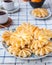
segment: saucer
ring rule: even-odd
[[[9,17],[8,16],[8,21],[6,23],[2,24],[0,24],[0,28],[2,28],[9,27],[12,23],[12,19]]]
[[[10,12],[11,14],[17,12],[19,9],[19,4],[17,3],[14,4],[14,9],[12,10],[7,10],[9,14]]]
[[[19,4],[18,3],[14,3],[14,9],[12,10],[7,10],[8,13],[11,14],[19,11],[20,7],[19,9]],[[0,9],[1,9],[5,10],[3,6],[1,5],[0,4]]]
[[[47,10],[49,14],[47,17],[41,18],[37,17],[32,15],[30,11],[30,13],[32,16],[32,17],[36,18],[34,19],[42,20],[50,18],[52,14],[50,10],[48,8]]]

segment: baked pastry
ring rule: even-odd
[[[52,53],[52,42],[47,42],[49,43],[45,46],[41,48],[40,48],[34,52],[32,52],[36,54],[35,55],[43,56],[50,53],[51,51]]]
[[[47,17],[49,14],[47,10],[48,9],[42,8],[37,8],[33,10],[31,11],[33,12],[31,12],[33,16],[41,18]]]
[[[11,32],[12,31],[5,31],[2,36],[3,40],[8,47],[8,51],[12,54],[19,57],[27,57],[31,56],[32,53],[36,55],[41,56],[42,54],[42,56],[52,52],[52,42],[48,41],[50,40],[51,37],[52,39],[52,31],[48,30],[44,28],[40,28],[36,26],[32,25],[29,23],[23,23],[23,24],[17,27],[15,31]]]
[[[8,49],[9,53],[13,54],[14,56],[18,56],[20,51],[20,48],[15,47],[17,46],[11,45],[13,46],[9,46]]]
[[[31,56],[31,50],[27,48],[22,49],[19,53],[19,57],[27,57]]]
[[[9,41],[11,34],[12,36],[12,31],[5,31],[2,36],[3,41],[6,42],[6,43],[9,47],[10,44],[10,41]]]
[[[42,41],[38,40],[33,40],[30,48],[33,49],[37,50],[38,49],[43,47],[44,46],[48,44],[48,39],[47,42],[45,42],[41,40]]]

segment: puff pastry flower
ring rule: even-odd
[[[27,57],[31,56],[31,50],[26,48],[24,49],[22,49],[19,53],[19,57]]]
[[[6,43],[9,47],[10,43],[10,37],[12,34],[11,30],[9,33],[9,31],[5,31],[2,36],[3,41],[6,42]]]

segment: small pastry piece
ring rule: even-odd
[[[39,55],[40,49],[36,50],[35,53],[34,51],[35,55]]]
[[[44,56],[45,55],[45,51],[44,48],[40,48],[34,52],[36,56],[37,55],[40,56]]]
[[[42,8],[37,8],[33,10],[31,11],[33,12],[31,12],[33,16],[41,18],[47,17],[49,14],[47,10],[48,9]]]
[[[31,50],[29,49],[25,49],[27,48],[23,49],[19,52],[19,57],[27,57],[31,56]]]
[[[39,33],[41,29],[40,29],[37,27],[34,32],[34,39],[38,39]]]
[[[34,52],[35,54],[36,55],[41,56],[45,55],[45,51],[44,48],[40,48]]]
[[[41,48],[39,54],[41,56],[45,55],[45,51],[44,48]]]
[[[33,49],[37,50],[38,48],[38,41],[35,40],[34,39],[30,48]]]
[[[47,47],[47,46],[44,47],[45,53],[45,54],[49,54],[50,53],[50,49],[48,48]]]
[[[10,31],[5,31],[3,35],[2,36],[3,41],[6,42],[6,43],[9,47],[10,43],[10,37],[12,34],[12,32]]]
[[[14,56],[18,56],[19,55],[20,49],[15,46],[9,46],[8,49],[9,53],[13,54]]]
[[[9,40],[12,33],[8,31],[5,31],[2,36],[3,40],[5,41]]]
[[[38,49],[32,52],[35,53],[35,55],[42,56],[43,56],[52,52],[52,42],[48,42],[48,44],[44,46],[43,47]]]
[[[45,28],[42,29],[45,35],[46,35],[48,39],[49,41],[51,37],[52,39],[52,31]]]
[[[49,42],[46,47],[49,49],[49,52],[52,52],[52,42]]]
[[[30,48],[33,49],[37,50],[38,48],[42,48],[44,46],[48,44],[48,40],[47,42],[38,40],[33,40],[32,44],[31,44]]]
[[[48,44],[48,40],[46,36],[39,35],[38,38],[38,40],[42,42],[42,45],[44,42],[44,45]]]

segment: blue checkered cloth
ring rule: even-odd
[[[30,22],[30,23],[40,27],[40,28],[44,27],[48,29],[52,29],[52,17],[48,18],[50,19],[44,20],[34,20],[36,19],[32,17],[30,13],[30,11],[34,8],[31,7],[29,3],[27,3],[21,2],[20,4],[19,2],[20,12],[12,13],[14,14],[9,14],[9,17],[11,17],[13,21],[13,23],[9,28],[8,26],[8,30],[14,30],[16,27],[24,22]],[[49,56],[45,58],[37,60],[31,60],[33,61],[28,60],[24,61],[26,60],[21,60],[16,58],[12,56],[4,49],[2,45],[2,43],[1,39],[2,41],[1,36],[4,31],[4,29],[3,29],[1,30],[0,31],[0,65],[52,65],[52,55]],[[46,0],[43,6],[44,7],[48,9],[50,9],[51,13],[52,11],[52,0]]]

